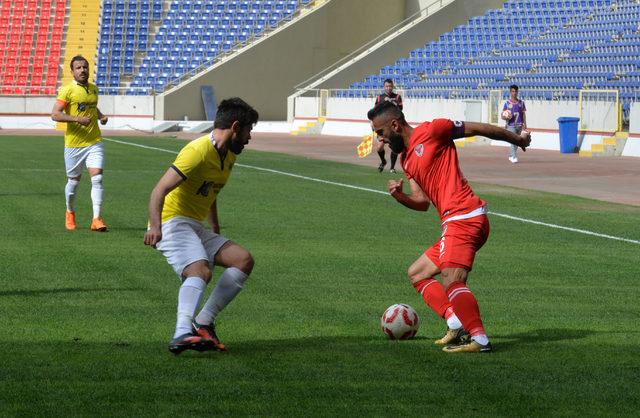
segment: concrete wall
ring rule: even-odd
[[[354,82],[362,79],[369,74],[377,74],[383,66],[395,63],[399,58],[409,56],[410,51],[423,46],[428,42],[437,40],[441,34],[448,32],[457,26],[465,23],[472,17],[484,14],[488,8],[501,8],[505,0],[458,0],[453,2],[418,24],[374,50],[365,57],[321,84],[318,88],[326,89],[337,88],[344,88]],[[434,1],[426,1],[410,0],[415,8],[417,3],[424,8]]]
[[[0,100],[0,129],[53,129],[57,125],[50,117],[51,111],[56,98],[52,96],[41,97],[9,96],[2,96]],[[109,116],[109,121],[105,126],[100,125],[102,129],[132,129],[151,130],[155,123],[153,119],[154,107],[153,97],[147,96],[100,96],[98,106],[103,113]]]
[[[246,51],[214,66],[209,70],[186,84],[165,93],[157,98],[164,103],[156,103],[156,119],[181,120],[186,114],[191,120],[206,119],[199,89],[204,85],[213,85],[217,99],[239,95],[259,111],[261,120],[286,120],[286,98],[293,93],[295,86],[347,55],[390,27],[403,20],[406,0],[332,0],[303,17],[292,22],[281,30],[249,47]]]

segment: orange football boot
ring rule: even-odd
[[[67,210],[65,216],[65,228],[68,230],[72,231],[76,229],[76,225],[75,212],[72,212]]]
[[[92,219],[91,228],[90,226],[91,231],[103,232],[107,232],[107,227],[104,222],[100,217]]]

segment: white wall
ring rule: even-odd
[[[640,102],[631,103],[630,112],[630,120],[629,133],[633,135],[634,134],[640,135]]]
[[[52,96],[40,97],[10,96],[2,96],[0,100],[0,129],[53,129],[57,124],[49,118],[56,98]],[[153,112],[154,101],[152,96],[100,96],[98,106],[103,114],[109,115],[109,122],[101,129],[129,129],[150,130],[154,127]]]

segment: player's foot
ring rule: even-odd
[[[443,351],[449,353],[488,353],[493,351],[490,343],[485,344],[487,345],[482,345],[473,340],[469,340],[468,342],[457,345],[450,345],[443,348]]]
[[[390,171],[390,173],[395,174],[396,174],[396,170],[393,168],[391,168]]]
[[[212,343],[208,340],[200,336],[193,333],[188,333],[177,337],[172,340],[169,345],[169,351],[177,355],[186,350],[205,351],[215,349]]]
[[[102,219],[98,217],[93,219],[90,227],[91,231],[103,232],[107,232],[107,227]]]
[[[383,160],[378,167],[378,171],[381,172],[383,172],[384,168],[386,164],[386,160]]]
[[[518,159],[516,156],[510,156],[509,159],[510,162],[514,164],[518,163],[519,160]]]
[[[66,229],[71,231],[76,229],[76,227],[75,212],[72,212],[67,210],[65,216],[65,227]]]
[[[448,328],[447,331],[443,337],[433,342],[438,345],[445,345],[458,344],[465,343],[469,341],[470,337],[469,333],[461,327],[457,329],[452,329]]]
[[[225,345],[221,343],[215,332],[215,326],[213,323],[210,325],[203,325],[196,323],[198,322],[193,321],[192,326],[194,330],[197,335],[208,340],[212,343],[216,350],[221,351],[226,351]]]

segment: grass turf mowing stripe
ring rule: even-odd
[[[490,214],[512,220],[557,229],[613,240],[640,245],[640,240],[636,240],[604,234],[582,229],[568,227],[556,224],[547,223],[492,211],[489,211]],[[287,172],[237,163],[236,166],[256,170],[297,178],[304,180],[364,191],[386,195],[389,193],[383,191],[337,182],[330,181]],[[176,151],[117,140],[109,138],[102,138],[105,140],[121,144],[175,154],[179,154]]]

